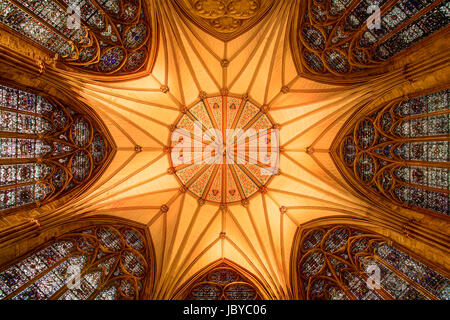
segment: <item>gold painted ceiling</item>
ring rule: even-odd
[[[69,217],[108,216],[124,218],[148,226],[155,251],[156,269],[152,299],[170,299],[181,285],[202,269],[221,258],[228,259],[254,274],[266,289],[268,297],[281,299],[292,298],[290,283],[291,255],[295,234],[301,225],[326,217],[334,221],[342,219],[380,223],[392,212],[401,210],[395,206],[374,205],[350,188],[335,165],[330,152],[333,140],[349,117],[358,107],[381,97],[388,99],[407,93],[411,82],[400,72],[391,77],[376,76],[362,84],[341,86],[315,82],[299,75],[291,42],[291,21],[298,9],[298,1],[242,1],[160,0],[155,3],[159,27],[156,60],[151,73],[135,80],[105,83],[59,73],[58,77],[100,116],[113,138],[117,149],[114,158],[101,177],[84,195],[47,214]],[[221,110],[225,110],[228,97],[234,97],[241,109],[243,99],[251,101],[267,120],[267,127],[280,129],[279,172],[267,180],[248,174],[253,185],[249,191],[237,185],[245,185],[235,169],[230,183],[236,183],[236,188],[224,187],[225,177],[211,178],[228,171],[211,168],[200,187],[195,187],[196,179],[184,177],[180,169],[173,165],[170,152],[171,132],[202,98],[211,110],[214,106],[214,97],[219,97]],[[426,84],[449,80],[444,72],[428,77],[415,79],[414,89]],[[447,227],[447,221],[429,222],[423,214],[408,213],[410,217],[399,219],[399,225],[411,218],[426,220],[430,228]],[[424,246],[415,250],[428,253],[437,263],[445,261],[436,249]],[[43,213],[37,210],[33,213],[38,219]],[[241,173],[250,173],[246,166]],[[202,168],[197,178],[208,168]]]

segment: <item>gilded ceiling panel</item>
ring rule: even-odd
[[[275,2],[274,0],[175,0],[181,10],[188,18],[213,35],[225,41],[234,38],[248,30],[261,20],[264,15],[268,12]]]

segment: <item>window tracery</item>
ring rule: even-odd
[[[116,225],[102,225],[86,228],[63,235],[32,254],[0,272],[0,299],[23,300],[117,300],[121,299],[130,300],[142,297],[141,290],[149,274],[149,261],[145,239],[139,231],[131,227]]]
[[[257,290],[246,277],[243,276],[238,272],[225,264],[222,264],[209,271],[192,285],[188,291],[186,299],[191,300],[256,300],[261,299],[261,297]]]
[[[387,198],[396,204],[418,210],[423,210],[448,215],[450,213],[448,200],[449,196],[449,106],[449,89],[410,99],[400,99],[379,107],[366,115],[362,115],[355,125],[346,134],[339,145],[338,158],[347,174],[355,178],[368,195],[372,193]]]
[[[412,256],[383,237],[367,231],[349,226],[339,225],[328,225],[307,230],[301,238],[298,250],[296,266],[298,273],[298,284],[301,296],[307,299],[342,300],[439,299],[450,300],[450,282],[448,276],[439,272]],[[369,266],[380,271],[378,284],[374,273],[370,272]]]
[[[0,84],[0,212],[7,212],[20,207],[27,208],[49,202],[80,188],[100,172],[108,156],[111,152],[111,148],[99,126],[87,116],[74,109],[65,107],[52,98],[46,97],[16,88]]]
[[[329,75],[345,80],[350,73],[356,77],[359,71],[371,69],[378,67],[393,57],[436,32],[447,27],[450,21],[450,2],[446,0],[411,1],[407,0],[380,0],[376,1],[362,0],[308,0],[305,5],[300,7],[299,17],[293,29],[292,39],[297,63],[305,73],[316,76]],[[380,7],[380,27],[376,26],[376,21],[372,15],[375,11],[370,9],[374,5]]]
[[[8,29],[13,30],[49,51],[57,55],[66,66],[77,69],[83,72],[125,75],[139,71],[146,65],[154,48],[154,26],[153,17],[148,16],[145,2],[138,0],[0,0],[0,24]]]

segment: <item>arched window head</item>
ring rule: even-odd
[[[341,225],[328,225],[306,230],[300,234],[299,246],[296,250],[295,271],[299,296],[304,299],[333,300],[348,300],[435,299],[450,300],[450,282],[448,275],[434,269],[383,237],[356,227]]]
[[[114,224],[114,225],[101,225],[74,231],[64,235],[34,251],[10,266],[0,269],[0,299],[25,300],[86,300],[90,299],[101,300],[117,300],[121,299],[130,300],[142,298],[142,290],[149,280],[150,270],[149,247],[142,234],[139,230],[127,226]]]
[[[0,85],[0,215],[18,209],[30,209],[50,202],[85,188],[104,169],[112,152],[112,148],[99,124],[83,110],[75,105],[67,107],[54,98],[37,94],[27,89],[21,89],[8,85]]]
[[[176,4],[175,8],[177,9],[200,27],[219,39],[224,41],[228,41],[237,37],[247,31],[260,21],[274,5],[278,1],[274,0],[242,0],[238,1],[232,0],[225,1],[221,0],[173,0]]]
[[[201,275],[194,280],[187,283],[192,282],[187,289],[184,290],[184,295],[182,298],[185,300],[260,300],[262,297],[259,291],[249,278],[244,275],[235,268],[229,264],[224,262],[217,265],[215,267],[209,268]]]
[[[0,0],[0,26],[40,46],[43,50],[56,55],[63,66],[91,74],[104,74],[125,75],[134,73],[144,69],[153,57],[156,48],[155,41],[155,35],[156,23],[146,2],[141,0],[24,0]]]
[[[382,67],[386,66],[392,58],[397,57],[422,40],[447,27],[450,21],[450,11],[449,2],[444,0],[426,0],[420,1],[398,0],[382,0],[376,1],[354,0],[304,0],[299,7],[298,19],[294,23],[292,31],[292,41],[294,56],[299,72],[315,79],[336,82],[351,82],[360,79],[367,78],[367,72],[375,74],[383,72]]]
[[[382,105],[365,113],[358,112],[358,116],[351,117],[352,121],[345,126],[333,148],[335,161],[348,181],[361,192],[376,201],[381,197],[397,205],[427,213],[449,215],[449,116],[450,90],[447,89],[421,96],[398,99]]]

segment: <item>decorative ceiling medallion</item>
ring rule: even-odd
[[[243,33],[256,24],[268,11],[276,1],[270,0],[175,0],[184,13],[201,27],[218,38],[225,41],[229,40]]]
[[[171,141],[171,169],[183,186],[199,199],[220,204],[234,203],[244,201],[259,191],[264,192],[268,183],[273,175],[278,173],[279,155],[279,137],[278,132],[269,116],[257,105],[249,100],[231,96],[212,96],[196,102],[179,118],[172,134]]]

